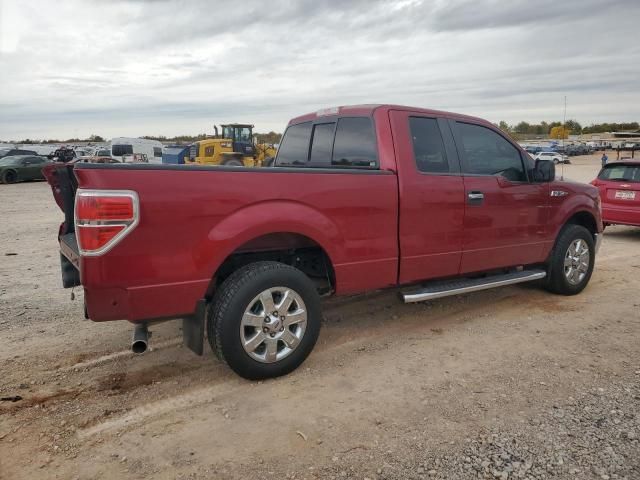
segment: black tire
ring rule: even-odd
[[[239,159],[234,159],[227,160],[222,164],[225,166],[244,166],[243,162]]]
[[[558,159],[556,158],[554,158],[553,161],[554,164],[557,165],[560,163]]]
[[[585,288],[589,281],[593,271],[595,259],[595,246],[593,237],[589,231],[581,225],[570,224],[563,227],[557,239],[548,264],[547,275],[545,287],[550,291],[557,294],[566,295],[574,295],[579,293]],[[574,241],[580,239],[585,241],[589,251],[589,266],[584,278],[577,283],[571,283],[565,274],[565,257],[570,246]]]
[[[2,182],[2,183],[9,184],[16,183],[18,179],[18,175],[16,171],[12,170],[7,170],[5,171],[4,171],[1,178]]]
[[[300,270],[278,262],[263,261],[250,264],[239,269],[227,278],[217,290],[208,313],[207,329],[209,342],[213,352],[235,372],[246,379],[255,380],[276,377],[287,374],[296,369],[311,352],[317,340],[321,322],[321,314],[320,299],[313,282]],[[254,298],[262,292],[273,287],[283,287],[292,289],[301,297],[306,307],[307,319],[306,328],[299,343],[289,355],[272,363],[263,363],[251,357],[244,349],[241,338],[241,319]]]

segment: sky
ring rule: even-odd
[[[257,131],[283,131],[290,117],[332,106],[366,103],[392,103],[447,110],[510,123],[562,120],[565,95],[568,117],[585,123],[640,121],[640,0],[571,0],[389,0],[209,1],[135,0],[0,0],[0,139],[85,137],[94,133],[104,137],[212,133],[214,124],[237,122],[255,123]]]

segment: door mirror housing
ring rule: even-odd
[[[533,181],[537,183],[545,183],[553,181],[555,178],[555,164],[550,160],[543,160],[539,159],[535,161],[535,166],[533,170]]]

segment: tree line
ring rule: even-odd
[[[556,129],[557,134],[582,134],[601,133],[617,131],[631,131],[640,130],[640,125],[638,122],[618,123],[610,123],[592,124],[584,127],[577,121],[573,119],[568,119],[564,125],[566,130],[562,131],[563,123],[559,121],[549,122],[543,121],[539,123],[529,123],[524,121],[511,125],[504,121],[500,121],[497,125],[501,130],[512,135],[549,135],[553,136],[552,129]]]
[[[18,144],[62,144],[85,143],[102,143],[106,141],[104,137],[94,134],[86,138],[52,139],[32,139],[28,138],[20,140],[12,140],[5,143]],[[171,137],[163,136],[157,136],[145,135],[140,138],[160,141],[163,143],[177,143],[181,144],[190,143],[208,138],[211,136],[205,133],[194,135],[180,135]],[[256,133],[255,136],[258,143],[276,144],[280,142],[282,134],[272,131],[265,133]]]

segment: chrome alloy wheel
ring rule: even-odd
[[[582,239],[575,239],[570,245],[565,255],[564,264],[564,270],[565,276],[568,282],[573,285],[577,285],[581,283],[587,274],[589,269],[590,261],[590,253],[588,243]]]
[[[272,363],[282,360],[291,354],[301,342],[307,326],[307,311],[303,300],[297,292],[287,287],[272,287],[260,293],[249,303],[243,315],[240,326],[240,339],[245,352],[253,359],[263,363]]]

